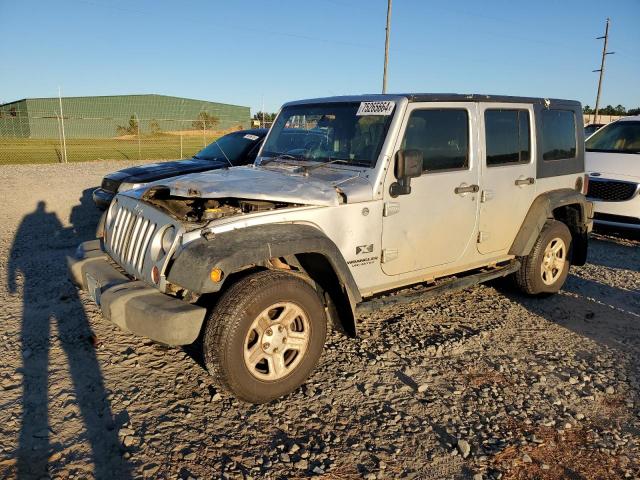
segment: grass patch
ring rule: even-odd
[[[67,139],[66,145],[67,157],[68,162],[78,162],[100,160],[161,160],[185,158],[191,157],[201,149],[205,143],[210,143],[221,135],[215,134],[206,136],[186,135],[182,137],[182,155],[181,157],[180,135],[162,134],[141,137],[139,142],[135,136],[128,138]],[[0,165],[13,164],[27,164],[62,163],[60,140],[53,139],[0,138]]]

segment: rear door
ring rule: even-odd
[[[534,114],[532,105],[522,104],[506,104],[480,103],[479,108],[483,145],[480,204],[479,229],[477,248],[480,254],[489,254],[508,249],[522,223],[535,196],[535,155]]]

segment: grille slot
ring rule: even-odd
[[[628,200],[632,198],[638,189],[638,184],[633,182],[618,181],[603,179],[595,179],[590,176],[587,197],[594,200],[615,202]]]
[[[156,224],[136,211],[116,203],[113,207],[116,211],[112,213],[114,219],[107,236],[107,247],[113,259],[134,277],[139,278],[143,277],[144,260],[153,235],[157,228]]]

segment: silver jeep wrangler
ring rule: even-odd
[[[584,199],[584,144],[581,105],[576,101],[498,96],[441,94],[404,94],[337,97],[290,102],[282,107],[253,165],[186,175],[118,194],[101,220],[97,240],[83,243],[69,262],[72,278],[98,302],[105,317],[124,329],[166,344],[182,345],[200,341],[206,366],[222,385],[243,400],[260,404],[294,391],[309,376],[320,358],[329,324],[352,336],[356,335],[355,312],[432,295],[509,275],[527,295],[556,293],[563,285],[571,264],[582,265],[586,261],[588,233],[592,225],[592,205]],[[383,295],[406,286],[414,286],[407,295]]]

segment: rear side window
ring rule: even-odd
[[[566,110],[548,110],[546,109],[542,111],[542,144],[543,160],[549,161],[554,160],[570,159],[576,157],[576,124],[574,112]]]
[[[402,146],[403,149],[417,149],[423,152],[423,172],[462,169],[467,169],[469,165],[469,139],[468,112],[463,109],[430,109],[428,110],[416,110],[411,113]]]
[[[485,111],[486,162],[488,166],[495,166],[511,164],[527,163],[530,159],[530,138],[529,113],[525,110],[492,109]]]

